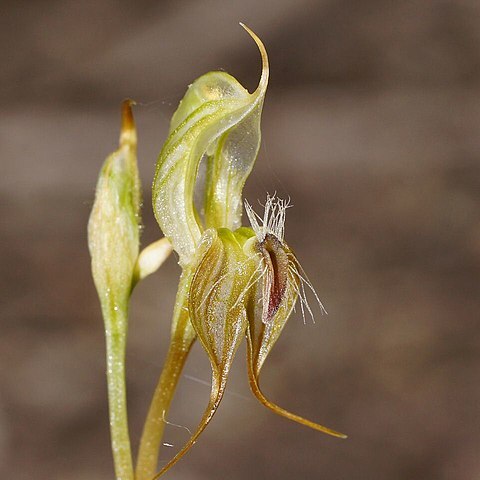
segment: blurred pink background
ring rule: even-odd
[[[262,385],[271,398],[291,410],[349,434],[348,441],[333,439],[275,416],[255,402],[246,382],[244,347],[237,355],[227,394],[216,417],[190,453],[164,478],[183,480],[265,479],[470,480],[480,477],[480,287],[480,5],[478,1],[251,1],[68,1],[3,1],[1,7],[0,144],[1,292],[0,381],[0,477],[19,480],[101,480],[114,478],[109,442],[102,321],[91,278],[85,228],[100,165],[117,143],[120,101],[129,96],[138,102],[135,112],[139,130],[139,159],[144,187],[144,245],[160,236],[150,208],[150,187],[156,157],[166,136],[169,119],[189,83],[208,70],[225,69],[253,91],[261,69],[257,48],[237,23],[243,21],[261,36],[270,54],[271,79],[263,116],[263,145],[245,194],[253,205],[268,192],[290,197],[295,207],[287,213],[286,240],[295,250],[330,314],[304,324],[299,313],[293,317],[265,366]],[[133,298],[127,365],[132,442],[135,446],[168,343],[170,317],[179,269],[173,256],[163,269],[140,285]],[[197,344],[187,365],[169,421],[193,430],[209,397],[210,368],[205,355]],[[168,425],[160,460],[164,464],[189,437],[186,429]]]

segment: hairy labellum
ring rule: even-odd
[[[256,372],[258,373],[270,351],[280,335],[290,315],[298,296],[299,286],[298,279],[292,273],[296,260],[293,254],[285,243],[280,241],[274,234],[268,232],[262,242],[255,236],[246,247],[251,251],[247,252],[256,259],[259,274],[258,279],[252,289],[248,312],[249,326],[248,331],[252,344],[252,353]]]
[[[289,279],[288,274],[289,260],[288,253],[282,243],[272,234],[266,234],[265,239],[258,243],[258,248],[262,256],[262,259],[266,267],[263,294],[263,303],[262,322],[266,324],[271,323],[273,317],[277,312],[284,299]]]

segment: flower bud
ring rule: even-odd
[[[196,333],[210,360],[212,371],[212,386],[209,403],[196,431],[182,449],[160,472],[159,476],[176,463],[193,445],[198,437],[206,427],[215,413],[223,396],[229,371],[235,354],[247,328],[246,306],[251,285],[256,273],[254,260],[244,254],[243,245],[254,232],[243,228],[235,232],[225,229],[207,229],[202,237],[193,268],[193,274],[189,291],[189,309],[190,319]]]
[[[130,294],[134,270],[139,250],[139,233],[141,194],[136,155],[136,132],[131,109],[131,101],[126,100],[122,107],[122,125],[119,148],[107,158],[101,170],[96,189],[95,200],[89,220],[88,231],[89,248],[92,260],[92,272],[95,283],[103,307],[115,301],[125,303]]]

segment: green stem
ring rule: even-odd
[[[110,305],[104,314],[106,329],[106,342],[107,376],[109,410],[111,441],[116,478],[118,480],[134,480],[133,468],[128,426],[125,372],[125,356],[128,307],[122,308],[117,304],[114,306]]]
[[[166,417],[186,360],[196,335],[190,322],[188,312],[188,299],[187,295],[190,281],[190,274],[183,272],[178,289],[175,308],[173,317],[172,334],[169,348],[162,372],[154,393],[143,429],[137,460],[135,480],[149,480],[156,474],[159,452],[166,422]]]

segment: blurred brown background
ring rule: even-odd
[[[480,478],[480,397],[479,284],[480,262],[480,2],[474,0],[440,1],[220,1],[66,1],[1,1],[0,160],[1,275],[0,398],[0,477],[19,480],[100,480],[113,478],[107,421],[102,320],[90,276],[85,227],[101,162],[117,143],[121,99],[136,98],[144,195],[144,244],[160,236],[150,209],[150,187],[155,159],[166,136],[168,121],[189,82],[211,69],[226,69],[252,91],[259,77],[260,61],[255,45],[237,24],[243,20],[263,38],[271,59],[271,80],[263,118],[263,147],[245,194],[252,204],[268,191],[291,196],[295,207],[288,212],[287,235],[330,313],[304,325],[300,315],[293,317],[265,367],[263,387],[280,405],[351,435],[347,441],[333,439],[274,416],[259,405],[248,392],[243,348],[239,352],[227,394],[215,419],[193,450],[165,478],[184,480],[263,479],[470,480]],[[174,258],[136,290],[132,306],[128,366],[131,433],[135,445],[168,342],[170,315],[179,271]],[[209,363],[197,344],[187,368],[169,421],[193,429],[208,399]],[[189,438],[186,429],[167,426],[162,463]]]

